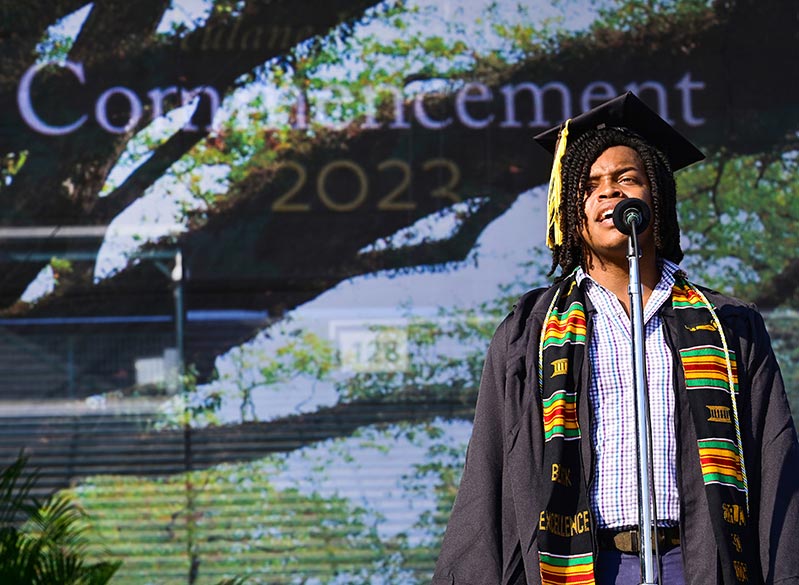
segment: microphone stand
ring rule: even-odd
[[[639,252],[637,232],[642,221],[640,215],[628,214],[627,219],[631,228],[628,240],[629,288],[632,340],[638,460],[639,554],[641,565],[642,585],[656,585],[653,553],[657,559],[657,543],[653,536],[653,530],[658,530],[652,517],[656,510],[650,471],[651,467],[651,428],[646,371],[642,289],[639,265]]]

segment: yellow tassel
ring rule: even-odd
[[[547,246],[552,249],[561,244],[563,240],[561,225],[560,207],[562,196],[561,160],[566,150],[568,133],[568,128],[570,120],[567,120],[563,128],[560,132],[558,142],[555,153],[549,184],[547,202],[547,216],[548,220],[547,231]]]

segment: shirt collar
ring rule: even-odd
[[[676,280],[676,274],[682,271],[678,265],[666,259],[658,258],[657,262],[661,275],[659,281],[653,290],[644,309],[644,323],[648,321],[671,296],[671,292]],[[598,311],[623,311],[622,306],[614,296],[579,267],[575,271],[575,279],[578,285],[582,287],[591,298]]]
[[[655,289],[671,289],[676,281],[676,274],[679,272],[684,272],[677,264],[667,259],[658,258],[657,263],[660,270],[661,277]],[[580,265],[575,270],[575,279],[578,286],[582,286],[583,281],[587,279],[593,284],[599,284],[585,272]]]

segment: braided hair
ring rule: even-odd
[[[657,255],[677,263],[683,258],[676,209],[676,186],[670,164],[666,156],[639,135],[625,128],[607,127],[586,132],[568,146],[562,160],[561,178],[563,187],[563,198],[560,205],[561,228],[563,239],[562,244],[556,246],[552,252],[552,263],[548,275],[552,275],[560,265],[562,274],[555,280],[561,280],[580,265],[586,271],[590,262],[590,251],[581,235],[582,228],[586,225],[587,219],[584,209],[584,196],[589,179],[591,166],[604,151],[615,146],[627,146],[636,151],[641,159],[649,181],[653,207],[653,235]]]

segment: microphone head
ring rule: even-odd
[[[646,230],[651,219],[651,214],[649,206],[641,199],[630,198],[622,201],[615,206],[612,217],[614,225],[620,232],[628,236],[632,234],[632,230],[635,229],[635,233],[639,234]]]

